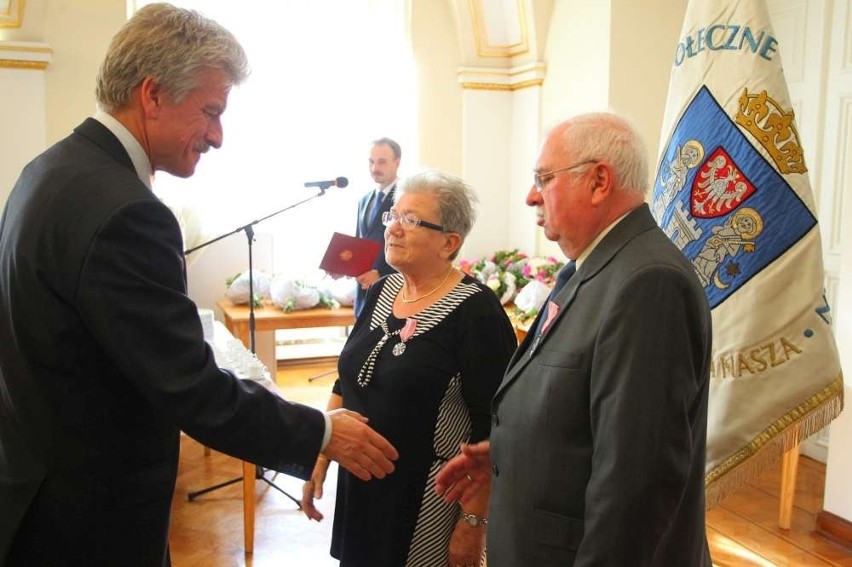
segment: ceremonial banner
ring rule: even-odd
[[[674,58],[651,208],[658,223],[689,259],[704,286],[712,312],[713,334],[708,430],[706,485],[708,508],[790,448],[828,424],[842,409],[843,382],[823,288],[824,277],[820,238],[807,169],[782,70],[778,44],[763,0],[690,0]]]

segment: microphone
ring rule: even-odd
[[[333,180],[313,181],[309,182],[305,182],[304,185],[306,188],[313,187],[317,187],[323,190],[328,188],[334,186],[341,188],[348,186],[348,179],[345,177],[338,177]]]

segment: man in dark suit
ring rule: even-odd
[[[392,206],[401,156],[401,149],[398,143],[388,138],[379,138],[372,143],[369,161],[371,175],[378,186],[359,199],[356,236],[381,243],[382,247],[371,269],[356,278],[358,284],[354,307],[356,316],[361,312],[366,295],[366,291],[378,278],[396,271],[385,261],[384,240],[384,226],[381,219],[382,213],[390,210]]]
[[[488,567],[599,565],[710,567],[705,530],[704,475],[711,330],[711,318],[704,292],[690,264],[655,223],[643,199],[648,188],[647,155],[637,133],[622,119],[609,113],[578,116],[551,129],[541,149],[527,204],[536,208],[539,225],[572,261],[563,272],[569,277],[548,301],[513,358],[494,399],[491,441],[464,447],[464,454],[451,461],[440,474],[437,487],[448,499],[467,498],[484,482],[492,483],[488,525]]]
[[[247,77],[247,62],[242,48],[227,30],[194,12],[155,3],[139,10],[114,38],[100,70],[97,87],[99,112],[26,166],[9,197],[0,222],[0,565],[163,565],[169,562],[167,545],[170,507],[177,472],[180,429],[212,448],[307,480],[319,451],[365,480],[392,472],[396,451],[354,413],[328,414],[284,401],[253,382],[241,381],[219,369],[205,340],[195,305],[186,295],[181,232],[174,216],[149,189],[153,172],[160,170],[182,177],[191,176],[202,153],[222,143],[221,119],[231,87]]]

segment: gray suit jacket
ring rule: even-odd
[[[26,565],[154,565],[166,563],[170,506],[177,472],[180,429],[219,451],[304,478],[309,476],[323,437],[324,419],[319,411],[283,401],[254,383],[246,383],[219,369],[205,341],[195,305],[186,295],[181,233],[174,216],[139,179],[127,154],[113,133],[92,118],[27,165],[10,195],[0,222],[0,561]]]
[[[690,264],[656,225],[645,204],[625,217],[600,243],[555,299],[560,312],[542,337],[528,336],[516,353],[494,398],[491,443],[493,479],[488,538],[488,567],[551,566],[623,566],[694,567],[710,565],[705,532],[704,473],[711,334],[711,318],[705,294]]]

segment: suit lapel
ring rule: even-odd
[[[503,380],[495,395],[499,396],[504,389],[517,378],[520,373],[542,347],[556,327],[560,319],[565,315],[574,299],[582,283],[586,279],[584,266],[575,273],[553,300],[559,307],[559,311],[550,324],[546,332],[540,335],[527,334],[511,360]],[[530,329],[536,329],[541,317],[546,316],[546,304],[540,311]]]
[[[545,333],[539,338],[528,334],[513,356],[503,380],[495,395],[495,399],[511,384],[551,337],[557,335],[557,328],[562,318],[566,316],[581,286],[598,275],[604,267],[610,263],[621,249],[631,240],[640,234],[657,226],[645,203],[629,214],[605,236],[565,286],[552,300],[559,306],[559,311]],[[538,319],[544,315],[547,307],[543,307],[530,329],[537,328]]]

